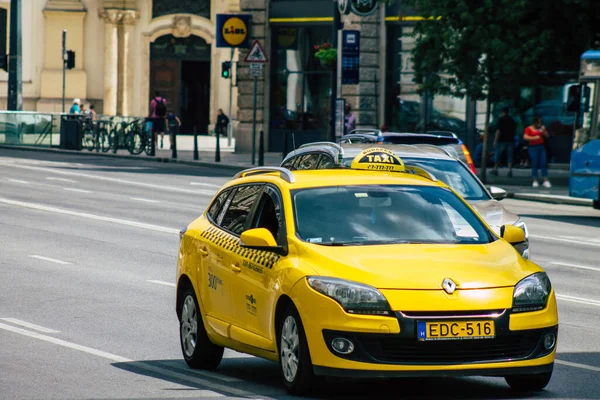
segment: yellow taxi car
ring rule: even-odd
[[[402,160],[386,149],[370,148],[357,155],[351,169],[298,171],[293,173],[283,168],[256,168],[239,173],[217,193],[206,212],[181,232],[177,270],[176,311],[180,321],[180,339],[183,356],[190,368],[215,369],[221,361],[224,347],[279,362],[283,385],[292,393],[303,393],[321,376],[368,378],[441,375],[475,375],[503,377],[514,390],[542,390],[551,378],[557,343],[558,315],[554,291],[546,273],[537,265],[521,257],[513,246],[525,241],[523,229],[508,224],[496,235],[463,199],[444,184],[420,169],[405,167]]]

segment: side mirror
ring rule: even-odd
[[[248,230],[242,233],[240,239],[242,247],[250,249],[260,250],[273,252],[279,254],[284,254],[284,249],[278,245],[275,239],[270,231],[264,228],[257,228]]]
[[[493,186],[491,186],[487,189],[489,190],[491,195],[492,195],[492,198],[499,201],[507,197],[507,191],[503,189]]]
[[[502,225],[500,231],[501,237],[513,245],[517,245],[526,241],[525,232],[519,227],[512,225]]]

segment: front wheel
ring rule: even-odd
[[[180,320],[180,342],[183,355],[186,362],[191,368],[198,369],[216,369],[221,362],[224,350],[223,348],[212,343],[208,337],[205,329],[197,300],[192,288],[187,288],[183,295],[183,302]]]
[[[537,374],[520,375],[506,376],[505,379],[509,386],[514,390],[520,392],[526,392],[541,391],[547,386],[551,379],[552,371],[550,371],[545,373]]]
[[[284,385],[290,394],[305,394],[311,389],[315,383],[315,378],[311,359],[305,334],[299,314],[294,306],[290,305],[279,322],[278,330],[279,356],[279,361],[281,374]]]

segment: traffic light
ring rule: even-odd
[[[226,62],[222,62],[222,77],[226,79],[230,79],[231,77],[231,64],[233,64],[229,61],[224,61]]]
[[[66,69],[74,69],[75,67],[75,52],[71,50],[67,50],[66,65]]]

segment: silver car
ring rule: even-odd
[[[314,169],[326,169],[344,167],[349,167],[352,161],[361,151],[375,146],[385,148],[394,152],[402,159],[407,166],[418,167],[428,172],[437,179],[445,183],[463,197],[481,216],[496,233],[500,234],[501,225],[511,224],[523,228],[527,241],[517,246],[518,251],[522,254],[524,258],[529,258],[528,230],[524,222],[518,216],[504,208],[500,201],[506,197],[507,192],[502,189],[495,187],[486,188],[478,178],[465,164],[442,149],[432,145],[418,144],[414,145],[366,144],[344,144],[340,145],[330,142],[319,142],[307,144],[288,154],[282,162],[281,166],[291,170]]]

